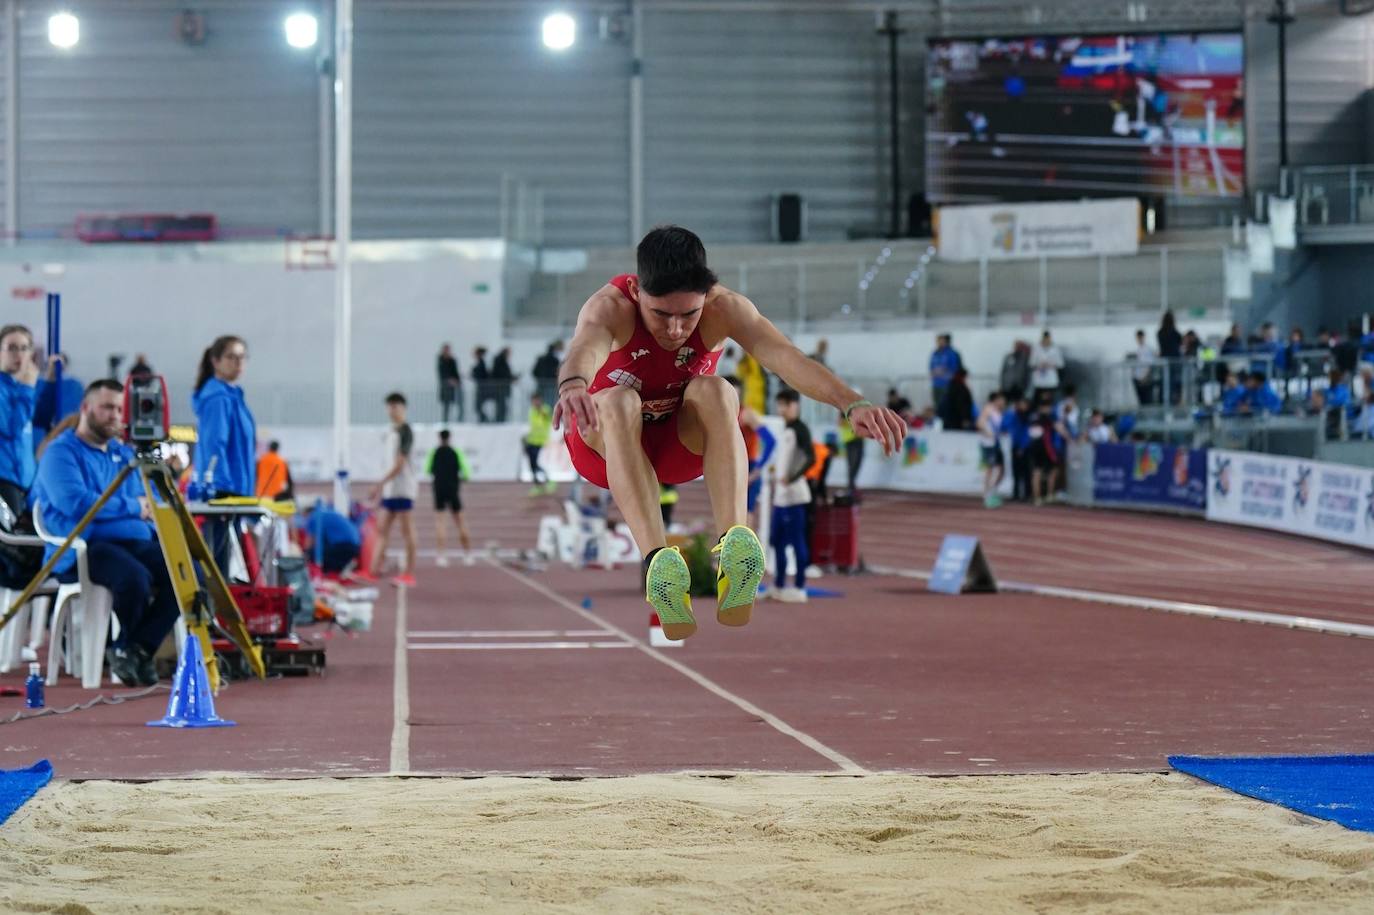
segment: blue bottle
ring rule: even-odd
[[[44,682],[40,672],[40,665],[35,662],[30,664],[30,672],[25,684],[26,688],[26,707],[33,709],[45,707]]]

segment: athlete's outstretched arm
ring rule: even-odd
[[[604,287],[592,296],[580,310],[574,336],[559,372],[558,400],[553,411],[553,423],[556,428],[562,428],[564,419],[575,422],[582,431],[598,429],[597,412],[588,393],[590,383],[613,349],[614,339],[612,330],[616,300]]]
[[[826,367],[805,355],[765,317],[758,310],[748,298],[737,293],[728,293],[721,300],[722,310],[726,317],[728,334],[763,365],[805,396],[833,406],[842,412],[853,407],[848,418],[857,434],[879,441],[888,455],[898,450],[906,433],[906,423],[891,410],[871,405],[853,406],[862,401],[862,394],[851,388]]]

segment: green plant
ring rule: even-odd
[[[711,552],[714,545],[705,534],[695,534],[682,550],[683,555],[690,570],[692,583],[690,592],[693,596],[716,597],[716,571]]]

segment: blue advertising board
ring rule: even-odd
[[[1201,514],[1206,511],[1207,489],[1206,449],[1192,449],[1155,443],[1112,443],[1095,445],[1093,495],[1095,503],[1119,504],[1172,509]]]

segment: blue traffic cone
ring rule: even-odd
[[[197,637],[188,633],[174,677],[172,692],[166,714],[162,719],[146,723],[151,727],[194,728],[234,726],[235,722],[222,719],[216,715],[206,669]]]

